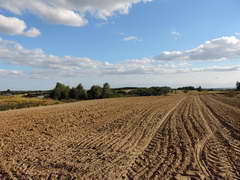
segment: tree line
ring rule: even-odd
[[[177,90],[181,90],[185,93],[189,93],[187,92],[192,91],[196,90],[200,92],[203,91],[203,88],[200,86],[196,88],[193,86],[187,86],[183,87],[177,88]]]
[[[166,95],[171,91],[171,87],[159,87],[143,88],[139,88],[131,89],[129,92],[125,89],[111,89],[109,83],[104,83],[102,87],[98,85],[94,85],[88,90],[84,89],[84,88],[81,83],[78,86],[70,88],[70,87],[62,83],[58,82],[55,87],[50,93],[50,97],[57,100],[74,99],[78,100],[97,99],[108,98],[115,97],[136,96],[155,96]]]
[[[171,88],[169,87],[151,87],[149,88],[143,88],[135,89],[129,92],[129,94],[140,96],[156,96],[167,95],[171,90]]]
[[[83,100],[92,99],[109,98],[111,95],[112,94],[110,86],[108,83],[106,83],[101,87],[97,85],[93,85],[90,90],[85,90],[81,83],[78,86],[70,88],[70,87],[64,84],[58,82],[53,90],[51,91],[50,96],[52,98],[57,100],[72,99]]]

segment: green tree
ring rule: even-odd
[[[76,89],[78,93],[77,92],[78,96],[77,99],[79,99],[83,100],[88,98],[87,93],[87,91],[83,88],[82,84],[79,84],[76,88]]]
[[[102,88],[99,86],[95,85],[94,84],[88,92],[88,97],[91,99],[97,99],[101,98],[102,92]]]
[[[238,80],[236,83],[236,90],[240,91],[240,82]]]
[[[87,99],[87,93],[85,89],[83,88],[82,84],[80,84],[75,88],[73,87],[70,91],[69,96],[71,97],[69,98],[76,99],[82,100]]]
[[[79,94],[77,89],[73,87],[73,89],[72,87],[69,93],[69,97],[72,99],[78,99],[79,95]]]
[[[70,88],[67,86],[63,84],[58,82],[55,87],[52,91],[50,96],[55,99],[60,100],[69,98],[69,96]]]
[[[106,82],[103,86],[102,92],[102,96],[101,94],[102,98],[109,98],[111,96],[112,92],[109,84],[107,83]]]
[[[200,86],[196,89],[200,92],[202,91],[202,87]]]

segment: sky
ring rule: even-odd
[[[71,86],[81,83],[87,88],[94,84],[100,85],[107,81],[114,87],[136,86],[140,87],[161,86],[179,87],[192,85],[207,88],[233,88],[237,80],[240,80],[240,0],[204,0],[198,1],[186,0],[76,0],[0,0],[0,90],[12,89],[17,90],[35,90],[52,89],[58,81]]]

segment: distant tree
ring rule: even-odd
[[[135,96],[154,96],[167,95],[171,90],[171,88],[169,87],[152,87],[150,88],[141,88],[135,89],[131,91],[130,90],[130,94],[134,95]]]
[[[61,93],[60,89],[54,88],[56,89],[53,89],[50,95],[50,97],[54,99],[59,100],[61,99]]]
[[[188,93],[189,90],[185,90],[187,89],[183,90],[184,93]]]
[[[87,93],[89,98],[92,99],[97,99],[101,98],[102,94],[102,88],[100,86],[94,85],[93,85],[89,91]]]
[[[161,90],[159,87],[150,87],[148,90],[148,94],[152,96],[156,96],[161,94],[159,94]]]
[[[80,84],[76,87],[77,93],[78,91],[78,95],[77,99],[79,99],[83,100],[88,98],[87,93],[87,91],[83,88],[82,84]]]
[[[112,92],[112,91],[109,84],[107,83],[106,82],[103,86],[102,91],[102,96],[101,94],[102,98],[109,98],[111,96]]]
[[[191,86],[185,86],[187,87],[181,87],[177,89],[179,90],[195,90],[195,87]]]
[[[67,86],[63,89],[62,88],[61,95],[61,99],[68,99],[69,97],[70,88]]]
[[[60,91],[62,84],[58,82],[55,87],[52,91],[50,95],[50,97],[52,97],[54,99],[60,99],[61,97],[61,91]]]
[[[69,93],[69,97],[72,99],[78,99],[79,95],[79,94],[76,88],[73,87],[73,89],[72,87]]]
[[[197,89],[197,91],[201,92],[202,91],[202,87],[200,85]]]
[[[167,95],[171,90],[171,88],[169,87],[161,87],[160,92],[162,93],[159,95]]]
[[[238,80],[236,83],[236,90],[240,91],[240,82]]]
[[[83,100],[84,99],[93,99],[108,98],[112,97],[133,96],[157,96],[166,95],[171,92],[173,92],[173,90],[169,87],[159,87],[143,88],[139,88],[133,87],[135,88],[129,89],[125,88],[111,89],[109,83],[104,83],[103,88],[97,85],[93,85],[90,90],[86,91],[80,83],[77,87],[72,87],[71,89],[67,86],[63,84],[58,82],[55,87],[50,93],[50,97],[54,99],[61,100],[70,98],[73,99]],[[192,89],[192,87],[188,87],[185,89]]]
[[[70,90],[69,86],[67,86],[63,84],[58,82],[55,87],[52,91],[50,96],[54,99],[60,100],[64,99],[68,99],[69,98],[69,94]]]

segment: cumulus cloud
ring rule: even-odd
[[[0,7],[7,10],[19,15],[25,12],[30,12],[46,20],[51,23],[56,24],[61,24],[73,26],[84,26],[87,22],[85,15],[89,13],[98,18],[105,19],[118,13],[123,14],[127,14],[130,8],[135,4],[142,2],[150,2],[153,0],[100,0],[102,1],[96,0],[47,0],[49,1],[43,0],[34,1],[24,0],[0,0]]]
[[[97,61],[92,60],[89,58],[76,58],[68,56],[62,57],[51,55],[46,54],[42,49],[36,49],[30,50],[26,49],[19,44],[14,41],[11,41],[0,39],[0,61],[13,65],[15,65],[29,67],[37,69],[54,70],[61,72],[68,72],[69,74],[74,73],[85,74],[95,72],[93,73],[98,73],[99,69],[109,65],[108,64],[108,63]]]
[[[31,28],[27,30],[27,26],[24,21],[14,17],[7,17],[0,14],[0,33],[2,33],[10,35],[23,35],[29,37],[35,37],[40,35],[41,34],[39,30],[35,28]]]
[[[229,36],[231,37],[223,37],[207,41],[196,48],[183,51],[167,51],[161,52],[159,56],[154,57],[155,60],[164,61],[186,60],[196,61],[218,61],[225,60],[233,58],[236,58],[240,56],[240,40],[234,36]]]
[[[83,76],[116,75],[139,75],[150,74],[154,75],[161,74],[186,73],[195,72],[215,72],[238,71],[240,70],[240,65],[225,66],[221,65],[221,66],[192,67],[189,63],[194,61],[180,61],[172,61],[176,56],[180,57],[184,54],[180,51],[165,53],[164,60],[168,59],[169,61],[158,61],[159,59],[149,57],[137,59],[126,60],[116,64],[95,60],[85,57],[80,58],[68,56],[60,57],[55,55],[47,54],[41,49],[36,49],[30,50],[25,48],[20,44],[14,41],[4,40],[0,39],[0,61],[7,64],[28,67],[32,69],[31,77],[40,78],[57,76],[70,77]],[[205,53],[215,49],[221,44],[225,44],[224,49],[221,45],[221,51],[227,52],[230,51],[227,57],[239,55],[239,40],[237,38],[229,37],[230,38],[225,37],[210,41],[198,47],[204,48]],[[224,59],[217,54],[217,58],[212,56],[215,54],[211,54],[210,58],[206,58],[209,60]],[[206,50],[208,46],[211,50]],[[217,42],[221,39],[222,43]],[[224,42],[228,39],[228,43]],[[223,53],[218,51],[221,55]]]
[[[169,71],[166,65],[154,64],[156,62],[150,58],[135,59],[129,60],[124,61],[118,64],[111,64],[111,63],[94,60],[86,57],[84,58],[71,57],[69,56],[61,57],[53,55],[46,54],[43,50],[39,49],[28,50],[21,46],[20,44],[13,41],[4,40],[0,40],[0,61],[13,65],[23,66],[27,67],[31,67],[34,71],[34,76],[36,77],[41,75],[46,76],[50,74],[58,76],[76,76],[93,75],[120,74],[124,75],[131,74],[144,74],[165,73]]]

